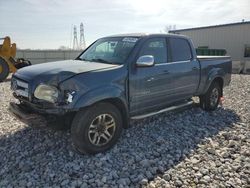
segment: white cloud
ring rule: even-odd
[[[165,11],[166,7],[167,4],[172,1],[164,0],[156,0],[152,1],[138,0],[127,0],[125,1],[119,1],[120,5],[124,7],[129,6],[135,14],[142,16],[145,15],[158,15]]]
[[[180,1],[166,0],[73,0],[16,0],[4,1],[0,0],[0,17],[5,17],[5,19],[0,19],[0,35],[10,35],[17,43],[19,47],[26,48],[56,48],[62,45],[69,45],[70,33],[70,29],[72,24],[79,26],[80,22],[83,22],[85,26],[85,33],[87,42],[89,43],[102,36],[113,34],[133,32],[160,32],[167,25],[176,25],[178,29],[184,28],[219,24],[235,22],[241,21],[241,19],[250,20],[249,8],[250,4],[250,0],[208,0],[204,1],[196,0],[184,0]]]

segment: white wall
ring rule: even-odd
[[[63,60],[71,59],[75,59],[82,51],[78,51],[62,50],[17,50],[16,58],[23,58],[31,61],[32,64],[36,64],[48,62]]]
[[[177,33],[189,36],[193,41],[196,48],[200,46],[209,46],[209,48],[218,49],[226,49],[227,53],[227,55],[230,55],[233,61],[233,68],[234,72],[240,71],[240,69],[244,69],[246,72],[248,68],[249,70],[250,65],[248,65],[250,61],[250,58],[244,58],[244,55],[245,45],[250,45],[250,24],[244,24],[232,25],[217,27],[212,27],[182,31],[178,31],[175,33]]]

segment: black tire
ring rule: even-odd
[[[205,94],[199,97],[200,99],[200,104],[201,108],[207,111],[212,111],[216,109],[217,108],[220,101],[220,97],[222,96],[222,88],[218,82],[213,82],[210,86],[209,88]],[[217,95],[215,94],[216,92],[217,94]]]
[[[122,125],[122,119],[120,111],[113,105],[109,103],[103,103],[98,103],[84,110],[79,111],[74,118],[71,127],[71,134],[73,145],[80,153],[94,154],[98,153],[103,152],[111,148],[118,140],[121,134],[123,126]],[[95,144],[93,140],[99,139],[99,142]],[[108,130],[110,136],[107,137],[106,132]],[[109,137],[108,141],[102,137],[103,135],[107,138]],[[101,141],[106,142],[105,144],[101,145]],[[107,123],[106,120],[111,120]],[[108,123],[112,123],[109,126]]]
[[[3,81],[8,77],[9,73],[9,67],[6,61],[2,58],[0,58],[0,82]]]

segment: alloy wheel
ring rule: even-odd
[[[217,88],[214,88],[211,93],[210,98],[210,104],[211,106],[215,106],[217,104],[219,96],[219,92]]]
[[[88,132],[88,136],[91,143],[96,146],[102,146],[108,143],[113,137],[115,132],[116,126],[116,124],[114,118],[109,114],[102,114],[100,115],[99,115],[95,118],[94,119],[89,127]]]

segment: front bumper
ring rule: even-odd
[[[49,115],[53,115],[62,116],[69,112],[69,109],[66,109],[61,106],[56,106],[53,104],[48,103],[44,102],[37,104],[32,103],[26,100],[21,100],[25,107],[31,111],[40,114]]]
[[[10,102],[9,109],[10,112],[17,118],[24,123],[33,126],[43,126],[47,124],[45,117],[39,114],[33,113],[27,110],[22,104],[18,104],[16,103]]]

